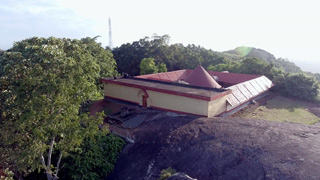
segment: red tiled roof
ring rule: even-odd
[[[188,73],[185,73],[190,70],[178,70],[176,71],[167,72],[161,73],[151,74],[136,76],[134,77],[138,78],[147,79],[163,81],[170,82],[172,82],[180,80],[184,77],[187,76]]]
[[[208,71],[208,73],[212,76],[217,76],[219,82],[227,83],[232,85],[237,84],[253,79],[260,77],[260,75],[241,74],[237,73],[230,73],[220,72],[212,71]]]
[[[199,65],[185,80],[187,82],[192,85],[200,86],[202,87],[217,88],[221,88],[221,87],[213,78],[203,67]]]
[[[136,78],[140,78],[147,79],[163,81],[168,82],[172,82],[180,80],[186,81],[187,78],[192,74],[194,70],[178,70],[176,71],[166,72],[162,73],[150,74],[138,76],[136,76]],[[214,72],[216,71],[207,71],[207,72],[210,76],[214,76],[218,77],[218,82],[225,83],[230,85],[234,85],[260,77],[260,75],[241,74],[237,73],[216,72]]]
[[[140,78],[133,78],[111,79],[107,79],[104,78],[100,79],[101,82],[114,84],[137,88],[141,89],[148,90],[165,93],[179,96],[183,96],[195,99],[205,100],[207,101],[211,101],[216,99],[227,95],[231,93],[231,90],[218,89],[212,90],[213,89],[198,88],[186,86],[182,86],[176,83],[165,83],[148,81],[139,79]]]

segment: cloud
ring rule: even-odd
[[[58,7],[49,1],[41,0],[23,0],[25,1],[19,0],[4,0],[1,5],[0,8],[2,10],[8,11],[17,14],[23,14],[28,13],[35,14],[39,14],[47,12],[53,9],[57,9]]]
[[[4,0],[0,7],[0,27],[1,31],[0,36],[0,49],[7,49],[11,47],[14,41],[18,41],[35,36],[43,37],[56,36],[54,37],[80,38],[95,35],[92,32],[93,21],[79,16],[77,14],[73,9],[67,7],[63,7],[50,1],[40,0]]]

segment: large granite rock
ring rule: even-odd
[[[135,143],[127,145],[122,153],[113,173],[107,179],[130,180],[155,180],[159,178],[161,170],[170,167],[179,172],[183,172],[187,174],[191,177],[200,180],[210,180],[219,179],[234,180],[244,179],[249,180],[272,179],[291,180],[306,179],[311,180],[315,179],[320,180],[320,126],[311,126],[289,123],[280,123],[261,120],[234,118],[198,118],[191,116],[165,116],[165,114],[159,116],[153,120],[145,123],[134,132]]]

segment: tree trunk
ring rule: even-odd
[[[56,175],[54,176],[52,171],[51,168],[51,158],[53,150],[54,143],[55,141],[55,137],[53,136],[50,143],[50,146],[47,159],[47,166],[45,163],[44,157],[42,153],[41,156],[41,162],[42,164],[45,168],[47,179],[48,180],[53,180],[58,179]],[[61,158],[59,156],[59,162],[57,163],[61,164],[60,163]]]
[[[47,180],[53,180],[52,174],[51,174],[48,172],[46,172],[47,178]]]

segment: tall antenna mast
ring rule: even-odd
[[[113,49],[112,36],[111,23],[111,19],[110,16],[108,21],[109,23],[109,48],[112,49]]]

